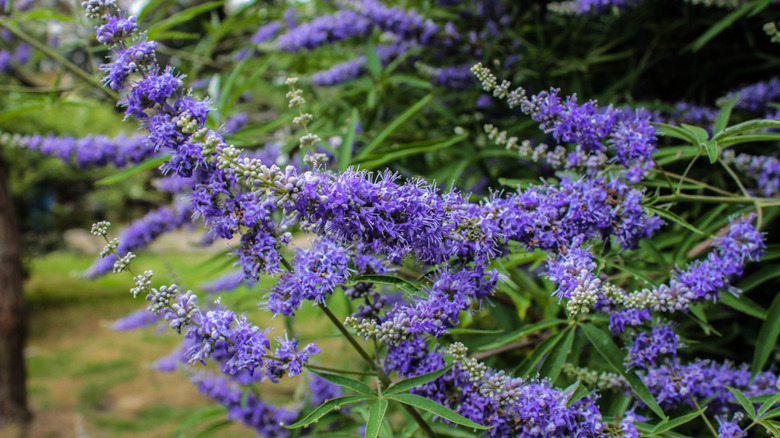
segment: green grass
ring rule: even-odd
[[[73,436],[73,429],[53,426],[65,422],[71,425],[78,417],[90,437],[255,437],[255,432],[237,425],[224,426],[225,412],[199,393],[182,373],[161,373],[149,367],[153,361],[172,352],[182,338],[168,329],[159,335],[154,329],[117,333],[107,327],[110,322],[147,305],[142,296],[134,300],[128,290],[134,283],[128,273],[110,274],[94,281],[78,278],[72,274],[84,270],[95,260],[93,256],[58,252],[33,260],[30,266],[31,275],[26,284],[26,296],[30,311],[30,336],[27,349],[28,383],[31,404],[39,423],[47,423],[49,427],[34,428],[29,438]],[[303,345],[315,341],[324,351],[315,357],[319,364],[350,369],[360,368],[359,361],[349,351],[337,331],[316,307],[306,302],[294,320],[275,318],[258,308],[266,292],[274,284],[274,278],[263,278],[256,286],[222,294],[221,299],[230,309],[247,313],[251,321],[262,327],[273,327],[270,337],[283,336],[286,328],[293,329]],[[154,284],[159,285],[176,281],[182,289],[197,289],[198,284],[230,270],[230,258],[222,251],[199,251],[141,253],[133,262],[132,268],[137,271],[152,269],[155,273]],[[283,379],[281,384],[264,383],[260,389],[265,401],[285,403],[292,399],[298,385],[305,384],[305,378]],[[345,299],[332,298],[329,305],[337,315],[346,315]],[[199,296],[201,304],[217,297]]]

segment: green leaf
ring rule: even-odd
[[[713,126],[713,130],[714,134],[718,134],[726,128],[731,115],[732,110],[740,96],[739,94],[738,94],[725,103],[719,112],[717,117]]]
[[[70,16],[58,13],[50,9],[42,8],[38,9],[33,9],[23,14],[18,17],[18,22],[23,22],[36,19],[53,20],[64,22],[75,22],[74,18]]]
[[[714,140],[720,141],[733,136],[747,132],[780,127],[780,120],[774,119],[754,119],[725,128],[720,133],[713,136]]]
[[[247,56],[240,61],[237,65],[232,67],[230,74],[224,82],[219,93],[219,99],[217,103],[217,109],[223,112],[226,110],[226,104],[231,95],[230,93],[239,77],[242,72],[252,58],[251,56]]]
[[[500,347],[520,339],[533,333],[535,333],[546,328],[569,322],[563,319],[551,319],[549,320],[545,320],[527,327],[521,329],[508,335],[504,338],[478,348],[478,351],[485,351]]]
[[[768,411],[769,412],[765,412],[765,415],[761,418],[767,419],[774,418],[780,416],[780,407],[779,407]]]
[[[379,398],[370,408],[368,420],[366,424],[365,434],[365,438],[377,438],[386,411],[389,403],[385,398]]]
[[[566,407],[570,407],[575,403],[589,394],[590,392],[587,387],[578,380],[575,383],[564,389],[563,393],[570,393],[566,403]]]
[[[407,392],[408,390],[432,381],[440,377],[451,368],[451,366],[447,366],[436,371],[403,380],[395,383],[391,385],[383,392],[385,395],[389,395]]]
[[[199,15],[208,11],[219,7],[224,4],[224,0],[219,0],[192,7],[181,11],[149,27],[148,32],[148,40],[155,40],[161,32],[179,24],[190,21]]]
[[[780,294],[776,294],[769,308],[766,316],[759,332],[751,366],[751,374],[754,376],[761,371],[769,357],[775,346],[780,332]]]
[[[705,233],[672,212],[651,206],[645,206],[645,209],[662,217],[680,225],[689,230],[694,232],[698,234],[705,234]]]
[[[554,383],[560,374],[562,367],[571,350],[575,334],[575,330],[569,328],[566,335],[550,353],[544,361],[540,369],[540,375],[550,378],[550,383]]]
[[[330,382],[345,388],[347,388],[362,394],[371,396],[376,395],[375,391],[367,385],[356,380],[335,374],[322,372],[310,369],[311,372]]]
[[[567,327],[566,329],[549,337],[536,347],[531,355],[527,358],[515,369],[513,373],[522,377],[528,376],[545,356],[554,348],[571,327]]]
[[[765,401],[760,407],[757,414],[759,418],[761,417],[779,401],[780,401],[780,392],[778,392]]]
[[[381,75],[381,70],[382,68],[381,63],[376,51],[376,47],[373,43],[369,41],[365,47],[366,67],[370,74],[374,79],[379,79]]]
[[[743,16],[754,10],[759,10],[769,4],[769,0],[758,0],[746,4],[735,10],[724,17],[708,29],[705,33],[700,36],[684,49],[695,52],[699,50],[711,40],[727,28],[738,19]]]
[[[733,145],[745,143],[758,142],[775,141],[780,140],[780,134],[772,133],[764,133],[760,134],[748,134],[736,135],[723,140],[718,140],[721,147],[733,146]]]
[[[350,125],[338,151],[338,161],[339,169],[342,173],[348,168],[351,163],[351,161],[353,146],[357,126],[360,120],[358,110],[357,108],[353,108],[351,113],[350,120],[351,120]]]
[[[763,267],[758,271],[743,279],[739,282],[738,287],[743,293],[751,290],[763,283],[769,280],[780,276],[780,267],[776,263]]]
[[[729,292],[721,294],[719,301],[728,307],[759,319],[766,319],[767,312],[761,306],[744,296],[738,298]]]
[[[294,114],[288,113],[267,123],[249,126],[245,127],[228,137],[229,141],[237,146],[250,145],[254,145],[262,142],[257,138],[289,122],[296,116]]]
[[[625,378],[634,393],[654,412],[661,418],[665,418],[665,414],[645,384],[633,371],[627,371],[623,365],[623,355],[621,351],[613,341],[610,335],[603,330],[595,326],[589,324],[585,324],[581,326],[585,334],[594,346],[594,347],[610,366],[615,371]]]
[[[404,279],[390,275],[372,274],[366,274],[351,278],[345,285],[345,286],[349,287],[361,282],[368,282],[378,284],[382,284],[395,286],[411,294],[417,293],[418,289],[414,284]]]
[[[428,94],[387,125],[382,131],[376,135],[373,140],[360,151],[356,158],[357,160],[362,159],[372,152],[385,141],[386,138],[428,104],[433,98],[433,94]]]
[[[719,155],[719,151],[717,142],[713,140],[711,141],[708,140],[709,136],[708,132],[704,129],[700,127],[686,124],[680,124],[684,129],[688,131],[696,138],[697,144],[699,147],[705,149],[711,163],[715,163],[717,160]]]
[[[706,406],[701,409],[695,412],[690,413],[674,419],[669,421],[665,420],[658,424],[652,431],[653,434],[660,434],[675,428],[692,420],[703,414],[703,413],[707,408]]]
[[[214,432],[220,429],[233,425],[233,420],[219,420],[209,425],[192,437],[195,438],[203,438],[210,437],[214,436]]]
[[[290,425],[282,425],[289,429],[293,429],[303,427],[313,423],[328,413],[334,410],[339,409],[344,406],[371,399],[373,397],[363,396],[348,396],[344,397],[341,397],[327,401],[318,407],[304,418],[301,420]]]
[[[460,135],[449,138],[442,141],[437,141],[431,144],[414,148],[406,148],[399,150],[386,151],[382,153],[382,157],[378,159],[362,162],[361,167],[371,170],[378,167],[386,163],[413,155],[419,154],[449,147],[467,138],[465,135]]]
[[[170,158],[170,155],[165,155],[167,156],[150,158],[136,165],[123,170],[107,177],[101,179],[95,182],[96,185],[109,185],[117,183],[129,178],[132,176],[150,169],[157,168],[164,162]]]
[[[463,328],[457,327],[455,328],[451,328],[447,330],[448,333],[453,335],[464,334],[499,334],[505,331],[502,329],[481,329]]]
[[[433,423],[428,425],[438,434],[443,435],[450,436],[458,438],[482,438],[482,435],[475,434],[475,433],[457,428],[453,428],[445,424],[439,423]]]
[[[396,74],[389,77],[388,81],[392,84],[396,85],[403,84],[422,89],[427,90],[432,88],[433,86],[430,81],[426,81],[416,77],[408,75],[400,74]]]
[[[737,401],[748,414],[750,419],[755,419],[756,415],[755,407],[744,394],[742,391],[730,386],[725,387],[733,394]]]
[[[690,132],[684,129],[674,125],[667,124],[655,122],[652,124],[655,126],[656,132],[662,135],[675,138],[686,141],[692,144],[697,145],[698,143],[696,137]]]
[[[652,430],[654,426],[646,423],[639,422],[635,422],[635,427],[636,425],[638,431],[643,433],[650,437],[652,436]],[[662,436],[673,438],[690,438],[689,436],[669,431],[666,431]],[[646,435],[639,435],[644,437]]]
[[[446,407],[431,400],[417,395],[409,394],[395,394],[387,397],[387,398],[404,404],[422,409],[457,424],[472,428],[485,430],[491,428],[488,426],[483,426],[468,419],[460,415]]]

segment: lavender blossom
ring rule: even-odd
[[[350,272],[348,267],[349,257],[346,251],[334,242],[327,240],[315,241],[311,249],[298,251],[293,262],[294,271],[283,274],[268,296],[264,306],[276,314],[293,315],[300,307],[303,300],[310,300],[315,304],[324,303],[327,296],[333,293],[334,289],[348,279]]]
[[[768,104],[776,102],[780,99],[780,79],[773,78],[767,81],[758,82],[730,92],[722,99],[726,100],[730,100],[738,96],[734,108],[740,110],[765,113],[770,110]]]
[[[763,197],[774,197],[780,190],[780,160],[771,156],[754,155],[743,153],[736,155],[732,149],[726,149],[723,153],[722,159],[750,177],[756,180],[758,191]]]
[[[567,407],[568,394],[551,387],[547,381],[512,378],[487,367],[481,368],[485,380],[473,379],[470,371],[460,362],[438,379],[413,389],[412,392],[443,404],[475,422],[493,427],[485,432],[488,437],[583,437],[598,436],[603,427],[600,414],[592,398],[588,396]],[[411,377],[434,371],[445,365],[441,354],[430,351],[421,338],[390,348],[384,366],[389,370],[395,370],[403,377]]]
[[[699,401],[710,400],[707,405],[709,414],[723,414],[736,411],[738,405],[731,403],[735,398],[725,387],[731,386],[745,393],[747,397],[752,397],[776,393],[777,374],[769,371],[760,373],[751,381],[751,374],[746,364],[736,367],[729,362],[718,363],[708,360],[697,360],[685,365],[673,361],[648,370],[641,378],[653,394],[661,407],[665,410],[673,409],[679,406],[693,407],[692,397]]]
[[[292,432],[281,424],[292,424],[298,415],[296,411],[280,408],[276,408],[261,401],[250,392],[246,393],[232,384],[226,379],[203,373],[192,376],[192,381],[197,387],[199,391],[226,408],[228,412],[227,416],[229,420],[239,422],[256,430],[260,436],[278,438],[288,437]]]
[[[147,327],[160,321],[162,317],[145,309],[135,311],[113,322],[110,326],[113,330],[120,331],[125,331],[134,330]]]
[[[662,356],[670,356],[672,360],[676,360],[677,354],[677,350],[681,345],[680,338],[669,325],[656,325],[648,332],[643,332],[637,333],[626,357],[626,365],[634,367],[638,369],[646,369],[660,365]]]
[[[281,23],[277,21],[274,21],[260,27],[250,39],[253,44],[259,44],[267,41],[273,38],[280,31],[282,27]]]
[[[127,137],[122,135],[113,138],[97,135],[91,135],[80,138],[72,137],[29,135],[12,135],[3,133],[0,141],[11,146],[36,150],[44,154],[56,157],[64,162],[77,164],[80,168],[98,167],[113,165],[120,168],[139,163],[157,154],[146,138],[142,136]]]
[[[252,279],[245,279],[244,270],[240,269],[238,270],[232,271],[208,282],[201,284],[200,289],[206,292],[214,293],[221,292],[229,292],[241,286],[252,287],[256,282]]]
[[[366,65],[367,61],[365,56],[359,56],[349,61],[338,64],[326,70],[314,73],[311,78],[311,82],[317,86],[331,86],[339,84],[358,77],[366,72]],[[406,43],[391,45],[381,45],[376,47],[376,53],[381,65],[387,65],[395,58],[407,51],[409,47]]]

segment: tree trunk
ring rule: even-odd
[[[25,364],[23,352],[27,332],[25,307],[22,286],[23,274],[21,258],[21,244],[8,182],[8,172],[0,150],[0,426],[26,423],[32,418],[27,405]]]

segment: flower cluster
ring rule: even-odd
[[[743,153],[736,155],[732,149],[728,149],[723,152],[722,158],[726,163],[734,166],[734,167],[755,180],[760,194],[765,197],[774,197],[780,190],[780,160],[772,156],[754,155]]]
[[[325,299],[331,294],[337,286],[345,282],[350,276],[348,265],[349,261],[349,254],[337,244],[328,240],[319,240],[314,243],[312,248],[308,250],[299,250],[293,262],[293,271],[283,274],[268,296],[265,306],[275,314],[294,315],[304,300],[309,300],[316,304],[325,303]]]
[[[260,436],[282,438],[290,436],[291,432],[282,425],[291,424],[298,415],[298,411],[274,407],[261,401],[253,394],[242,390],[229,382],[229,380],[206,373],[200,373],[192,376],[192,381],[199,391],[227,409],[227,416],[229,420],[240,422],[256,430]]]
[[[82,168],[106,166],[110,164],[120,168],[139,163],[157,154],[144,136],[127,137],[122,135],[113,138],[97,135],[91,135],[80,138],[49,135],[45,136],[37,135],[11,135],[4,132],[0,137],[0,143],[6,144],[10,146],[34,150],[46,155],[53,156],[65,162],[73,163]]]
[[[166,187],[191,186],[187,207],[134,226],[106,249],[118,258],[112,265],[126,270],[130,250],[144,246],[160,233],[196,217],[202,218],[211,236],[235,240],[237,271],[210,288],[223,290],[270,273],[280,278],[262,305],[276,314],[295,315],[305,299],[322,306],[340,286],[350,298],[365,301],[346,323],[364,337],[381,341],[388,349],[383,368],[406,378],[445,368],[444,354],[427,346],[424,337],[440,338],[459,323],[462,312],[474,311],[492,296],[500,277],[490,264],[513,251],[545,251],[549,256],[544,274],[555,283],[557,299],[566,300],[571,314],[592,309],[610,313],[610,326],[616,332],[651,319],[651,311],[686,310],[691,303],[714,298],[731,287],[728,281],[764,252],[763,237],[749,218],[733,219],[727,232],[712,239],[715,251],[674,271],[668,284],[629,293],[612,284],[600,271],[592,246],[632,249],[659,229],[663,222],[644,208],[645,192],[628,184],[639,182],[651,168],[656,139],[648,111],[599,108],[594,101],[579,103],[575,95],[562,98],[556,88],[529,97],[523,88],[512,89],[478,64],[473,69],[485,89],[531,117],[561,148],[545,154],[569,169],[592,169],[583,177],[561,176],[560,181],[492,195],[476,203],[455,189],[444,190],[422,179],[405,180],[391,172],[375,174],[352,169],[339,173],[329,171],[316,156],[304,161],[308,166],[280,168],[263,153],[248,153],[227,144],[220,131],[205,127],[211,104],[186,91],[182,74],[156,63],[156,44],[137,34],[136,20],[106,0],[89,0],[84,3],[92,17],[102,20],[96,35],[114,49],[113,61],[103,67],[107,86],[125,92],[121,105],[127,118],[136,118],[150,133],[144,142],[156,153],[171,155],[160,170],[169,174]],[[468,357],[465,347],[456,344],[447,351],[456,361],[443,376],[411,390],[488,427],[488,436],[549,437],[588,437],[601,435],[605,427],[593,394],[569,403],[571,393],[554,388],[548,380],[515,378]],[[319,349],[314,343],[299,349],[298,340],[280,336],[274,353],[266,331],[218,303],[204,309],[193,292],[180,293],[175,285],[151,288],[151,272],[135,276],[134,294],[145,293],[152,312],[185,337],[184,346],[174,359],[188,363],[212,361],[234,382],[244,384],[298,375]],[[728,412],[724,381],[756,396],[774,385],[771,372],[750,383],[742,369],[716,368],[708,361],[681,366],[677,361],[678,337],[669,326],[660,326],[637,334],[626,361],[642,373],[642,378],[665,409],[688,403],[686,390],[699,400],[713,395],[712,409]],[[395,35],[388,59],[378,52],[381,63],[401,53],[401,44],[430,44],[457,38],[418,15],[371,0],[345,2],[348,7],[282,34],[273,43],[282,50],[301,50],[352,37],[365,37],[375,29]],[[285,436],[275,425],[298,414],[275,411],[254,398],[242,403],[240,392],[222,379],[201,379],[203,390],[228,408],[232,417],[255,427],[264,434]],[[372,274],[386,273],[389,262],[427,272],[403,287],[410,295],[398,299],[373,291]],[[300,111],[294,122],[307,130],[299,145],[315,147],[321,140],[307,128],[312,116],[301,111],[303,96],[290,79],[289,107]],[[294,226],[317,235],[311,248],[298,250],[290,263],[283,256]],[[633,423],[641,418],[631,410],[619,425],[627,435],[636,434]],[[333,82],[364,68],[359,61],[323,82]],[[447,83],[463,75],[462,68],[438,72]],[[515,140],[490,131],[496,142],[523,146]],[[271,39],[281,26],[271,26],[255,39]],[[619,164],[623,170],[605,173],[607,163]],[[564,144],[572,144],[575,150],[568,153]],[[332,389],[322,399],[336,396]],[[105,237],[104,226],[95,230]]]
[[[677,350],[681,345],[680,338],[669,325],[657,325],[647,332],[639,332],[635,336],[626,358],[626,362],[628,366],[632,366],[638,369],[645,369],[659,365],[663,356],[671,356],[672,360],[676,360],[677,356]]]
[[[768,371],[759,373],[753,380],[746,364],[738,367],[728,362],[719,363],[708,360],[698,360],[684,365],[676,361],[650,369],[641,377],[663,409],[670,410],[680,406],[694,406],[692,398],[698,401],[708,400],[708,413],[713,414],[734,412],[738,405],[731,403],[735,398],[726,387],[733,387],[743,392],[748,397],[771,394],[776,392],[777,374]]]
[[[456,359],[455,365],[441,377],[429,383],[414,388],[412,392],[437,401],[476,422],[493,427],[487,431],[488,437],[584,437],[598,436],[603,427],[601,415],[592,397],[585,397],[567,407],[568,393],[552,388],[546,380],[526,380],[512,377],[479,364],[465,357],[465,346],[454,346],[450,350]],[[421,337],[390,347],[385,364],[386,369],[397,371],[401,377],[411,377],[435,371],[445,366],[443,355],[430,350]]]
[[[611,313],[611,327],[618,332],[627,324],[634,325],[650,319],[649,312],[641,313],[647,309],[665,312],[686,311],[691,304],[699,301],[717,299],[721,291],[739,292],[728,283],[731,276],[741,275],[747,261],[756,261],[763,253],[765,246],[762,235],[752,223],[753,217],[732,218],[727,232],[722,236],[713,238],[713,244],[716,250],[709,253],[705,259],[692,261],[685,269],[675,269],[669,283],[628,293],[622,289],[601,281],[595,271],[594,257],[589,251],[579,250],[562,253],[548,265],[548,277],[559,286],[555,293],[560,297],[570,298],[569,310],[573,312],[582,311],[595,304],[597,309]]]
[[[613,160],[626,168],[626,179],[634,183],[639,182],[652,166],[652,153],[656,151],[655,129],[650,125],[650,113],[642,110],[620,110],[609,107],[605,109],[598,108],[594,100],[579,105],[576,94],[562,99],[558,94],[560,90],[553,88],[529,97],[523,87],[510,90],[511,84],[508,80],[498,83],[498,79],[486,68],[477,63],[471,70],[481,82],[485,91],[492,92],[494,96],[506,100],[510,107],[519,107],[522,111],[540,124],[540,128],[545,132],[550,133],[557,142],[574,144],[578,150],[572,157],[586,157],[591,153],[602,153],[609,149],[614,155]]]

